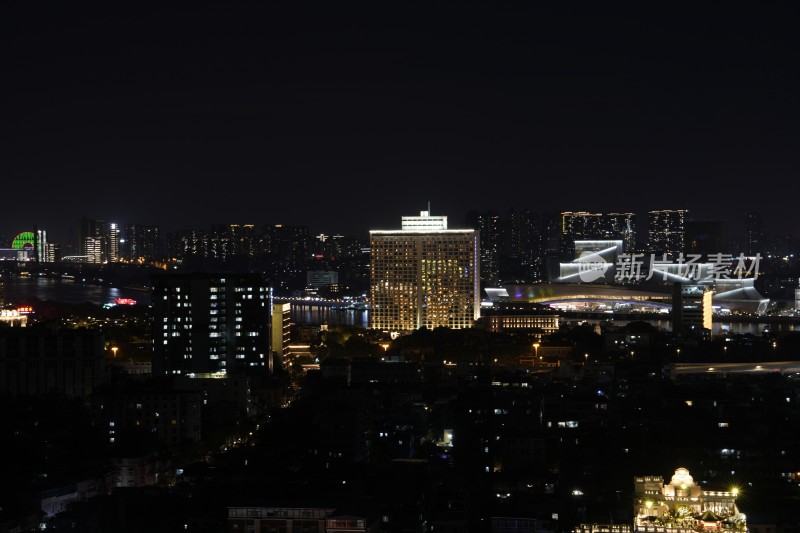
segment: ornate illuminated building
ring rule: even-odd
[[[740,512],[735,502],[738,492],[738,488],[732,488],[728,491],[709,491],[696,484],[686,468],[678,468],[667,485],[661,476],[637,476],[634,481],[634,530],[643,533],[654,533],[667,531],[671,533],[686,533],[705,530],[747,532],[746,516]]]
[[[478,237],[474,229],[447,229],[447,216],[431,216],[426,210],[418,216],[402,217],[401,230],[370,230],[371,246],[371,294],[370,327],[386,331],[410,331],[425,326],[430,329],[441,326],[457,329],[472,327],[479,314],[479,248]]]

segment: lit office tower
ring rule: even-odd
[[[411,331],[424,326],[430,329],[442,326],[455,329],[472,327],[479,314],[479,246],[477,236],[474,229],[448,229],[446,216],[430,216],[426,210],[418,216],[402,217],[401,230],[370,230],[371,250],[371,306],[369,319],[371,328],[387,331]]]
[[[466,224],[470,227],[479,231],[480,255],[480,265],[481,281],[491,285],[497,285],[499,282],[499,270],[501,238],[501,223],[499,214],[493,211],[481,213],[476,211],[471,211],[466,216]]]
[[[103,222],[84,217],[80,219],[80,230],[79,255],[85,256],[88,263],[102,263],[103,259],[102,254],[102,239],[101,235]]]
[[[83,217],[80,221],[80,255],[86,256],[86,262],[93,263],[116,262],[119,260],[119,225],[115,223],[105,223],[100,220],[96,220]]]
[[[253,274],[165,274],[153,276],[152,286],[153,324],[153,374],[157,376],[213,373],[218,372],[231,373],[265,374],[272,371],[270,335],[272,306],[270,288],[261,275]]]
[[[745,214],[745,244],[747,249],[746,251],[748,255],[754,255],[759,252],[764,252],[764,240],[762,224],[762,219],[760,213],[754,212],[749,212]]]
[[[685,251],[685,231],[686,219],[688,212],[687,210],[659,210],[649,212],[649,247],[651,252],[677,255]]]

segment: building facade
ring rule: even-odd
[[[271,336],[272,356],[278,361],[283,362],[286,355],[288,355],[288,349],[290,342],[291,312],[291,303],[272,303]]]
[[[688,210],[658,210],[649,212],[649,247],[651,252],[662,253],[677,255],[686,251],[686,221],[688,214]]]
[[[61,394],[68,397],[85,397],[106,380],[105,365],[104,336],[99,332],[87,330],[65,330],[54,332],[44,328],[31,328],[5,327],[0,329],[0,393],[16,396],[39,396],[51,394]]]
[[[739,492],[736,486],[724,491],[715,491],[707,490],[696,483],[686,468],[678,468],[666,485],[662,476],[637,476],[634,480],[634,531],[645,533],[659,533],[666,530],[672,533],[688,533],[705,530],[747,532],[746,516],[740,512],[735,502]]]
[[[426,210],[417,217],[403,217],[401,230],[374,230],[370,232],[372,256],[371,261],[371,292],[370,328],[401,332],[414,330],[424,326],[430,329],[442,326],[456,329],[472,327],[479,314],[479,241],[474,229],[447,229],[447,216],[430,216]]]
[[[164,274],[154,276],[152,286],[153,317],[153,376],[241,372],[264,374],[271,372],[271,289],[261,275],[253,274]]]

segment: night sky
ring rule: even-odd
[[[418,213],[430,200],[434,213],[450,215],[454,227],[468,209],[530,208],[536,211],[690,209],[694,219],[728,219],[740,224],[744,210],[762,211],[769,231],[800,234],[796,211],[799,158],[800,80],[797,14],[752,3],[739,12],[727,4],[678,10],[669,4],[649,4],[644,11],[592,9],[570,4],[559,10],[500,2],[418,3],[281,2],[197,4],[186,8],[163,6],[147,11],[135,3],[88,7],[72,2],[22,2],[1,12],[3,82],[1,235],[37,224],[63,240],[82,215],[117,222],[161,223],[166,230],[235,222],[305,224],[314,230],[366,237],[368,228],[398,228],[400,215]]]

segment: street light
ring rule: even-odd
[[[585,353],[585,363],[588,363],[589,354],[587,353]]]
[[[678,348],[676,350],[678,360],[680,358],[680,354],[681,350],[682,349]]]
[[[111,350],[113,354],[113,358],[116,358],[117,354],[117,352],[119,348],[115,346],[116,347],[112,347]]]
[[[533,347],[535,352],[533,356],[538,357],[538,349],[540,345],[538,342],[537,343],[533,343]]]

